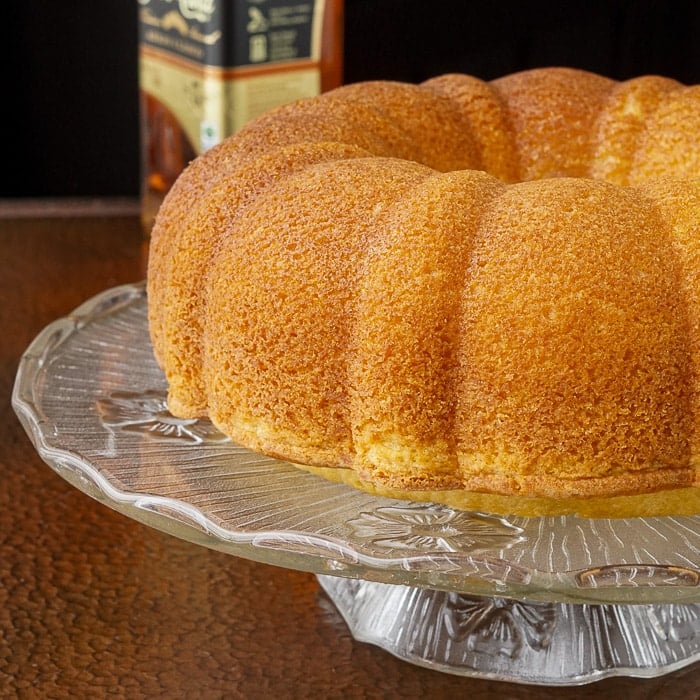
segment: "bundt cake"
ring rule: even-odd
[[[527,515],[573,512],[596,516],[700,513],[700,89],[653,75],[620,82],[579,70],[549,67],[518,73],[488,83],[465,75],[445,75],[417,85],[388,82],[359,83],[274,109],[194,161],[180,177],[162,206],[152,233],[148,275],[149,320],[154,352],[168,379],[170,410],[180,417],[207,416],[237,443],[377,493]]]

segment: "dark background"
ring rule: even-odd
[[[137,0],[62,1],[26,0],[3,5],[2,61],[5,93],[0,107],[6,156],[0,177],[0,197],[125,196],[138,195]],[[700,83],[700,1],[615,0],[586,2],[471,2],[467,0],[346,0],[345,82],[377,78],[417,81],[448,71],[461,71],[487,79],[525,68],[547,65],[567,65],[595,71],[619,79],[650,73],[666,75],[687,83]]]

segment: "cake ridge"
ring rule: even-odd
[[[409,497],[419,488],[466,504],[469,493],[493,493],[517,511],[520,498],[563,499],[562,509],[581,507],[568,500],[613,497],[659,491],[659,508],[682,512],[698,505],[682,488],[700,485],[700,292],[700,89],[652,75],[619,82],[591,73],[563,67],[528,71],[488,82],[452,73],[413,87],[390,81],[353,85],[265,113],[187,168],[166,199],[154,226],[148,272],[149,322],[155,352],[170,384],[169,406],[178,416],[207,415],[227,434],[252,449],[303,464],[343,469],[377,488]],[[639,505],[648,515],[653,498]],[[683,491],[683,503],[668,495]]]
[[[331,434],[334,441],[342,440],[344,454],[349,452],[346,430],[335,411],[345,412],[342,370],[345,339],[342,316],[327,313],[349,303],[356,265],[370,235],[376,203],[369,195],[380,181],[384,185],[380,201],[388,204],[411,184],[432,174],[431,168],[395,159],[362,159],[313,164],[282,179],[256,200],[256,206],[249,211],[248,224],[237,239],[227,239],[209,275],[208,303],[214,309],[205,347],[209,355],[205,366],[210,394],[217,383],[226,382],[227,391],[235,391],[242,397],[237,407],[229,407],[227,403],[210,405],[212,419],[228,431],[238,430],[237,423],[259,422],[266,426],[278,410],[291,413],[286,422],[298,426],[299,417],[306,415],[309,394],[318,396],[327,424],[309,426],[300,444],[294,448],[295,459],[302,461],[301,448],[306,448],[302,460],[317,463]],[[224,322],[240,335],[256,316],[274,312],[280,320],[268,329],[265,337],[249,334],[251,347],[235,347],[220,340],[220,328]],[[277,204],[296,191],[307,192],[309,202],[297,210],[297,226],[292,230],[285,226],[286,211]],[[226,278],[249,275],[250,257],[264,255],[267,249],[280,251],[250,279],[241,280],[240,289],[232,295]],[[338,227],[359,208],[364,211],[363,225],[354,237],[338,236]],[[271,385],[269,397],[262,390],[267,381],[278,381],[270,372],[254,384],[249,378],[258,375],[258,366],[286,368],[274,390]],[[292,347],[303,348],[307,358],[301,367],[289,365],[286,352]],[[308,266],[307,253],[311,250],[328,266],[322,270]],[[229,372],[222,378],[216,370],[224,362],[229,362]],[[279,235],[270,237],[267,231],[269,226],[279,230]],[[291,245],[299,247],[299,256],[289,255]],[[333,188],[325,187],[332,171]]]
[[[458,110],[462,110],[469,129],[474,133],[475,139],[483,169],[501,180],[508,182],[518,181],[521,168],[515,143],[514,128],[511,122],[502,96],[493,84],[481,80],[475,77],[457,73],[450,73],[433,78],[421,83],[421,87],[445,96],[452,101]]]
[[[598,145],[591,166],[591,175],[597,179],[604,179],[620,185],[630,185],[630,178],[636,169],[635,162],[639,156],[640,144],[651,120],[664,98],[684,89],[683,85],[674,80],[657,76],[641,76],[616,84],[610,92],[604,108],[600,113],[596,127]],[[612,152],[605,155],[605,148]]]
[[[700,484],[700,298],[695,291],[700,283],[700,198],[700,179],[665,177],[649,181],[633,187],[649,200],[665,220],[675,222],[669,226],[669,238],[679,266],[679,283],[685,298],[687,341],[692,361],[692,376],[686,381],[693,390],[691,398],[691,446],[690,463],[696,467],[695,483]]]
[[[456,330],[461,268],[479,217],[478,201],[490,199],[504,185],[490,175],[475,170],[435,174],[410,189],[395,206],[401,205],[401,209],[388,212],[382,241],[365,258],[356,307],[361,311],[354,318],[355,324],[350,385],[355,393],[355,414],[352,429],[361,464],[372,464],[374,475],[381,472],[390,482],[399,465],[414,472],[420,468],[419,451],[430,451],[433,467],[441,454],[439,471],[444,484],[458,484],[457,455],[453,427],[456,399],[455,394],[459,335]],[[443,217],[461,198],[471,195],[475,206],[464,210],[460,224]]]

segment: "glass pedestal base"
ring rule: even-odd
[[[529,684],[556,685],[580,685],[611,676],[655,677],[700,660],[700,604],[599,605],[559,603],[529,603],[504,598],[471,596],[450,592],[318,575],[318,580],[343,617],[355,639],[376,645],[406,661],[436,670],[458,675]]]

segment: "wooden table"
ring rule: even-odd
[[[0,429],[0,697],[37,698],[402,698],[533,698],[700,699],[700,668],[698,664],[661,678],[646,680],[616,678],[577,688],[548,689],[461,678],[410,665],[375,647],[355,641],[311,574],[281,569],[221,554],[160,533],[108,509],[63,481],[39,458],[10,407],[9,400],[19,358],[31,339],[47,324],[105,288],[144,278],[146,252],[135,203],[100,202],[54,207],[50,203],[0,204],[0,389],[2,393]]]

